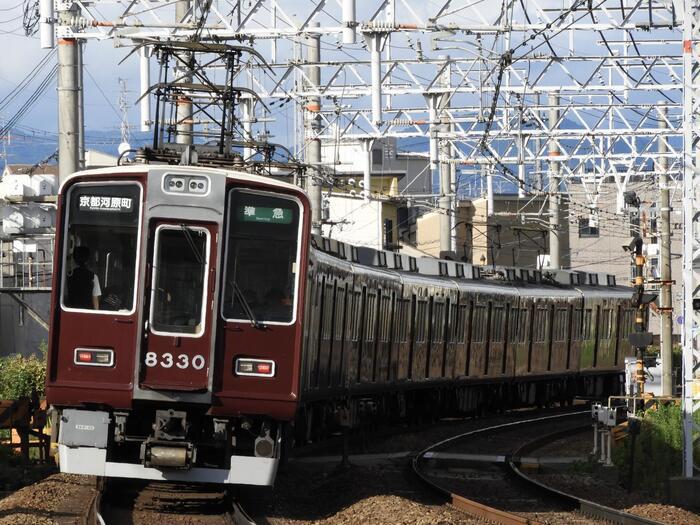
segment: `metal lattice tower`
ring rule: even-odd
[[[239,116],[247,136],[265,135],[283,120],[293,122],[295,153],[301,159],[312,142],[358,141],[364,144],[387,137],[416,141],[430,154],[430,169],[437,175],[446,165],[464,171],[497,173],[517,183],[521,196],[557,193],[534,182],[538,165],[554,171],[565,185],[574,180],[584,188],[583,200],[570,202],[569,213],[620,228],[624,223],[619,214],[597,214],[599,191],[605,181],[614,181],[618,191],[617,212],[624,210],[623,193],[631,180],[652,180],[661,164],[669,177],[684,181],[684,352],[685,475],[692,476],[693,415],[698,407],[698,320],[692,303],[700,300],[700,229],[696,220],[700,213],[694,148],[698,138],[700,5],[697,0],[509,0],[481,2],[466,0],[413,1],[407,0],[317,0],[309,3],[290,0],[194,0],[176,18],[176,3],[163,0],[131,0],[56,1],[54,13],[49,2],[42,2],[42,35],[54,24],[58,38],[119,41],[123,45],[198,39],[249,44],[265,57],[271,71],[251,60],[236,79],[240,86],[253,90],[270,110],[252,100],[242,105]],[[306,48],[309,37],[320,37],[320,60],[310,65]],[[142,126],[151,121],[147,98],[142,103]],[[142,71],[148,71],[149,52],[145,46],[140,55]],[[443,196],[459,193],[459,176],[454,187],[441,188]],[[555,120],[549,118],[549,99],[558,100]],[[319,177],[328,177],[334,166],[321,166]]]

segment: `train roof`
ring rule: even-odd
[[[348,263],[354,268],[364,267],[387,274],[398,272],[407,278],[412,277],[418,280],[441,278],[447,281],[452,280],[458,283],[472,282],[471,286],[478,284],[488,286],[513,286],[522,289],[533,289],[545,286],[548,293],[554,293],[558,288],[562,291],[561,295],[569,295],[571,290],[580,289],[592,293],[596,290],[607,296],[615,289],[622,295],[631,293],[629,288],[618,285],[615,276],[603,273],[568,270],[539,269],[504,266],[489,267],[473,265],[469,263],[431,257],[414,257],[394,252],[347,244],[340,241],[317,235],[312,235],[312,246],[321,252]]]
[[[88,176],[118,174],[130,174],[148,173],[154,171],[161,171],[165,173],[174,173],[191,174],[195,171],[202,174],[220,175],[232,179],[270,186],[270,187],[279,188],[300,192],[304,191],[297,186],[274,178],[256,175],[240,171],[227,169],[196,166],[180,166],[160,164],[133,164],[129,165],[88,170],[78,171],[68,176],[62,183],[59,189],[59,193],[61,193],[66,184],[73,181],[74,179]]]

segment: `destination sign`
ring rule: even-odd
[[[94,195],[80,195],[78,204],[79,210],[84,211],[111,212],[131,212],[133,209],[133,199],[129,197],[99,196]]]
[[[290,209],[277,207],[275,208],[246,205],[238,207],[238,218],[243,222],[267,223],[274,224],[291,224],[293,217],[293,211]]]

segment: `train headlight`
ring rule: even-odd
[[[235,362],[235,371],[236,375],[245,376],[268,377],[273,377],[275,373],[275,362],[271,360],[266,360],[247,358],[237,358]]]
[[[110,349],[100,349],[76,348],[74,352],[74,364],[84,366],[89,366],[110,367],[114,365],[114,351]]]

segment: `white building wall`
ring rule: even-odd
[[[366,246],[378,249],[382,249],[383,240],[382,201],[366,201],[362,198],[337,195],[330,197],[329,206],[329,219],[332,225],[327,224],[323,226],[323,235],[344,242],[360,246]]]

